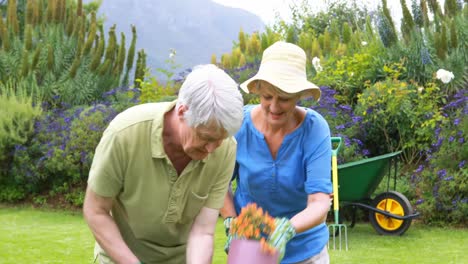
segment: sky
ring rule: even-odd
[[[241,8],[255,14],[261,18],[266,24],[271,25],[275,20],[276,12],[279,16],[287,21],[290,16],[290,5],[300,5],[303,0],[211,0],[213,1],[227,6]],[[396,24],[399,24],[402,16],[401,11],[400,0],[387,0],[387,4]],[[331,1],[329,0],[308,0],[311,10],[322,10],[327,6],[326,3]],[[365,4],[369,10],[375,10],[382,0],[357,0],[357,2]],[[411,11],[411,0],[407,0],[406,3]],[[439,0],[439,4],[443,6],[445,0]]]
[[[289,6],[300,3],[299,1],[295,0],[213,0],[213,1],[227,6],[239,8],[244,9],[253,13],[260,17],[265,23],[269,24],[274,22],[275,16],[278,12],[282,18],[286,18],[290,16],[290,10]],[[323,0],[315,1],[315,3],[322,4],[318,2],[323,2]]]

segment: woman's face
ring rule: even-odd
[[[272,126],[283,126],[288,124],[294,117],[296,103],[298,99],[298,96],[286,94],[278,93],[276,88],[268,83],[262,82],[259,92],[260,100],[261,107],[265,118],[268,124]]]

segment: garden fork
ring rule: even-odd
[[[333,236],[333,247],[334,251],[337,248],[336,243],[336,235],[338,231],[339,249],[340,251],[342,248],[342,232],[344,231],[346,251],[348,250],[347,231],[347,225],[339,223],[339,210],[338,179],[337,158],[337,154],[339,149],[341,145],[341,137],[331,137],[332,145],[332,173],[333,195],[334,219],[334,224],[330,224],[328,227]],[[336,148],[333,147],[336,145]]]

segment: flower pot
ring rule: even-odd
[[[248,263],[263,264],[278,264],[278,251],[273,254],[269,254],[262,251],[260,241],[255,240],[237,239],[233,239],[231,243],[229,248],[229,252],[227,262],[229,264],[244,264]]]

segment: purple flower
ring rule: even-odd
[[[352,111],[352,108],[348,105],[340,105],[339,108],[341,108],[343,110],[348,111]]]
[[[439,170],[437,173],[437,174],[439,177],[440,178],[445,177],[447,173],[445,169],[441,169],[443,170]]]
[[[419,166],[415,172],[418,173],[422,172],[424,168],[424,166],[423,165],[419,165]]]
[[[464,161],[461,161],[458,165],[459,168],[463,168],[466,162],[466,160],[462,160]]]
[[[355,138],[351,140],[358,144],[358,146],[362,147],[364,145],[362,141],[358,139]]]
[[[49,149],[46,155],[47,158],[51,158],[54,152],[54,150],[53,149]]]
[[[345,128],[346,127],[342,124],[343,125],[339,125],[335,127],[337,130],[340,130]]]
[[[86,159],[87,155],[85,151],[81,151],[80,154],[80,161],[81,163],[85,163],[86,161]]]
[[[460,143],[464,143],[464,138],[462,137],[460,138],[459,138],[458,142]]]
[[[454,121],[454,125],[457,126],[459,125],[460,121],[459,117],[458,119],[457,117]]]
[[[443,137],[439,137],[436,143],[433,143],[432,146],[436,148],[440,147],[443,141]]]
[[[424,199],[419,199],[416,201],[416,205],[422,204],[424,201]]]
[[[363,118],[360,116],[354,116],[353,118],[352,116],[352,121],[355,123],[361,122]]]
[[[446,181],[450,181],[454,179],[454,177],[452,176],[448,176],[450,177],[446,177],[442,180]]]
[[[454,137],[452,136],[449,137],[449,142],[453,142],[454,141]]]

